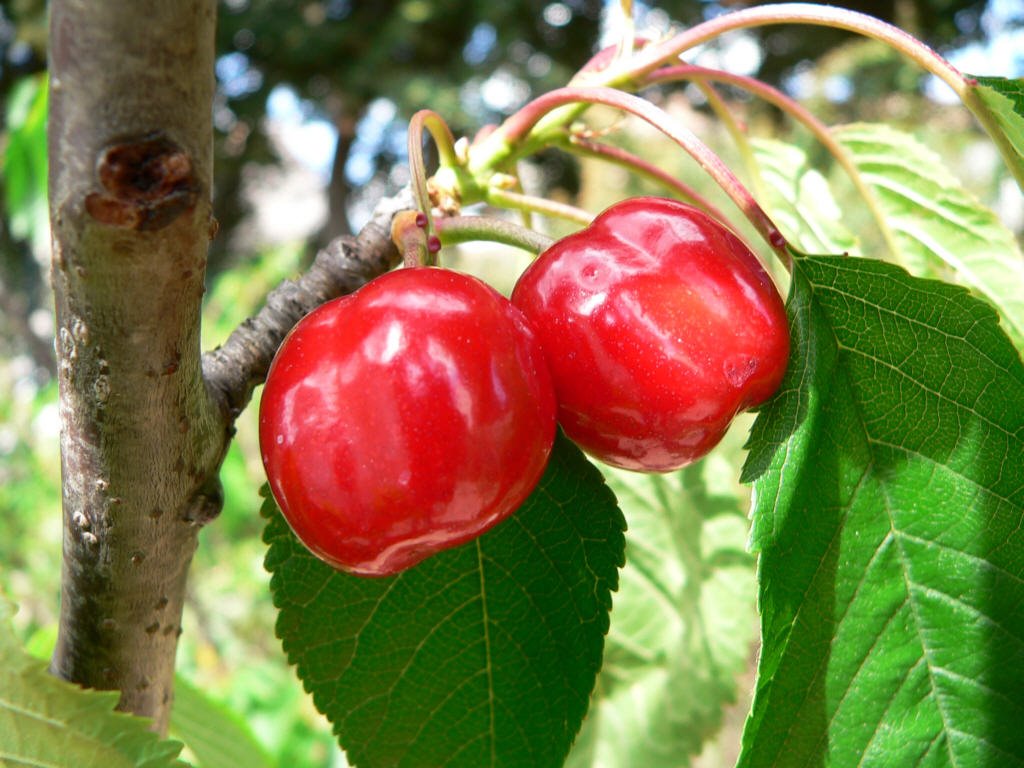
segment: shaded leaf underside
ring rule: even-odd
[[[976,291],[994,303],[1002,312],[1007,331],[1018,343],[1024,340],[1024,259],[1013,234],[994,213],[979,202],[945,167],[941,158],[910,135],[883,124],[853,124],[834,129],[835,136],[850,154],[890,233],[896,261],[918,276],[956,281]]]
[[[608,469],[603,470],[629,522],[626,565],[622,572],[603,665],[593,706],[567,764],[568,768],[685,768],[701,750],[718,748],[712,741],[722,725],[725,708],[737,699],[738,675],[747,669],[756,633],[754,562],[745,548],[749,532],[746,516],[748,493],[734,481],[744,430],[738,424],[707,460],[666,475],[648,475]]]

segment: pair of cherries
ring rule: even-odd
[[[701,458],[718,442],[737,413],[766,401],[780,385],[790,350],[783,300],[757,258],[729,229],[696,208],[663,198],[632,198],[612,206],[582,230],[555,243],[522,274],[509,300],[478,279],[446,269],[417,267],[388,272],[352,294],[326,303],[301,320],[284,341],[270,368],[260,407],[260,448],[271,488],[290,527],[312,552],[338,569],[378,577],[398,573],[439,551],[471,540],[515,512],[543,475],[558,424],[583,449],[604,463],[637,471],[666,472]]]

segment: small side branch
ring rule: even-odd
[[[225,410],[229,426],[246,406],[256,386],[264,381],[272,359],[285,336],[302,317],[325,301],[351,292],[398,263],[400,256],[390,236],[391,219],[398,211],[416,208],[410,189],[405,189],[394,197],[380,200],[371,219],[356,237],[338,237],[320,251],[310,269],[298,279],[282,283],[269,294],[263,308],[236,328],[223,345],[203,355],[202,370],[208,389]]]

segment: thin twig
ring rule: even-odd
[[[204,378],[211,393],[221,403],[230,424],[247,405],[256,386],[263,382],[275,353],[285,336],[302,317],[327,300],[350,293],[398,263],[400,255],[390,236],[391,219],[398,211],[416,208],[410,188],[405,188],[397,195],[379,202],[371,219],[356,237],[345,236],[335,239],[319,252],[311,268],[296,280],[283,282],[268,294],[265,304],[255,315],[245,320],[231,334],[223,345],[204,354],[202,362]]]

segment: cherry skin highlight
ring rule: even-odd
[[[789,337],[784,305],[773,282],[753,253],[725,226],[698,209],[676,201],[659,198],[633,198],[618,203],[599,215],[590,226],[557,242],[528,267],[515,286],[511,301],[525,313],[545,352],[555,386],[559,421],[566,434],[594,457],[614,466],[640,471],[671,471],[701,458],[717,444],[738,412],[761,404],[775,393],[785,371],[789,353]]]
[[[473,539],[514,512],[535,487],[544,470],[555,435],[555,406],[552,384],[539,345],[520,312],[509,301],[477,278],[439,268],[415,267],[384,274],[351,295],[328,302],[307,315],[287,336],[270,367],[260,406],[259,429],[262,456],[273,494],[295,534],[312,552],[336,568],[361,575],[382,576],[400,572],[439,551]]]

